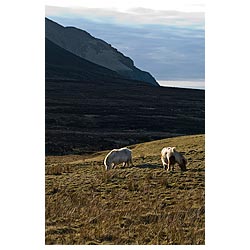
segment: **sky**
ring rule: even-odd
[[[136,67],[149,72],[159,81],[204,81],[205,77],[205,9],[204,0],[180,0],[164,1],[160,0],[150,1],[104,1],[90,1],[46,0],[46,16],[64,26],[74,26],[87,31],[92,35],[109,43],[127,56],[133,59]]]

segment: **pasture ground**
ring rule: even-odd
[[[103,164],[103,160],[108,151],[104,151],[89,155],[47,156],[45,169],[46,219],[45,238],[46,244],[116,244],[138,244],[142,245],[155,244],[205,244],[205,135],[193,135],[165,139],[129,146],[133,153],[134,168],[123,168],[121,164],[115,169],[105,172]],[[187,171],[183,172],[177,167],[171,173],[163,170],[160,158],[160,151],[165,146],[175,146],[178,151],[183,153],[188,161]]]

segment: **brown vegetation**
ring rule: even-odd
[[[93,155],[50,156],[46,157],[46,244],[173,244],[205,244],[205,168],[204,135],[197,135],[172,138],[135,145],[128,147],[133,150],[134,167],[124,169],[120,164],[115,170],[104,171],[103,160],[107,151],[100,152]],[[177,150],[183,153],[188,160],[187,171],[183,172],[176,166],[175,171],[168,172],[161,167],[160,152],[164,146],[176,146]]]

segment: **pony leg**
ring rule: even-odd
[[[167,167],[167,171],[170,171],[171,166],[169,162],[168,161]]]
[[[131,165],[131,167],[133,167],[133,163],[131,158],[129,161]]]
[[[168,161],[167,160],[162,157],[164,156],[161,156],[161,160],[163,165],[163,169],[166,170],[166,168]],[[166,164],[166,162],[167,162],[167,163]]]
[[[174,165],[173,163],[172,167],[172,171],[174,171],[175,170]]]

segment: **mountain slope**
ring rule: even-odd
[[[103,40],[95,38],[85,31],[72,27],[64,27],[46,18],[45,21],[45,33],[47,38],[56,44],[65,49],[80,57],[85,59],[89,61],[115,71],[124,77],[129,79],[146,82],[154,85],[158,86],[158,84],[152,76],[147,72],[141,70],[135,67],[133,62],[130,58],[125,56]]]
[[[47,39],[45,40],[46,54],[46,63],[45,67],[46,71],[45,94],[46,116],[46,154],[61,154],[91,152],[106,149],[111,146],[120,147],[124,145],[179,135],[204,133],[204,91],[195,90],[155,87],[147,83],[134,81],[122,78],[115,72],[87,61],[58,46]]]
[[[45,61],[46,79],[64,79],[87,80],[96,80],[96,81],[100,80],[104,81],[105,80],[110,80],[114,78],[121,78],[116,72],[92,63],[79,57],[60,47],[55,44],[46,38],[45,41]]]
[[[145,82],[141,82],[127,79],[120,75],[116,72],[86,60],[60,47],[45,37],[45,74],[46,80],[58,80],[62,81],[69,80],[74,80],[87,82],[91,82],[95,84],[108,84],[112,83],[139,84],[146,84]]]
[[[117,84],[118,79],[114,78],[116,82],[106,81],[102,84],[87,81],[63,81],[47,80],[45,84],[46,126],[46,155],[94,152],[107,149],[111,147],[120,147],[131,144],[180,135],[186,135],[204,133],[205,129],[205,112],[204,91],[200,90],[156,87],[148,84]]]

